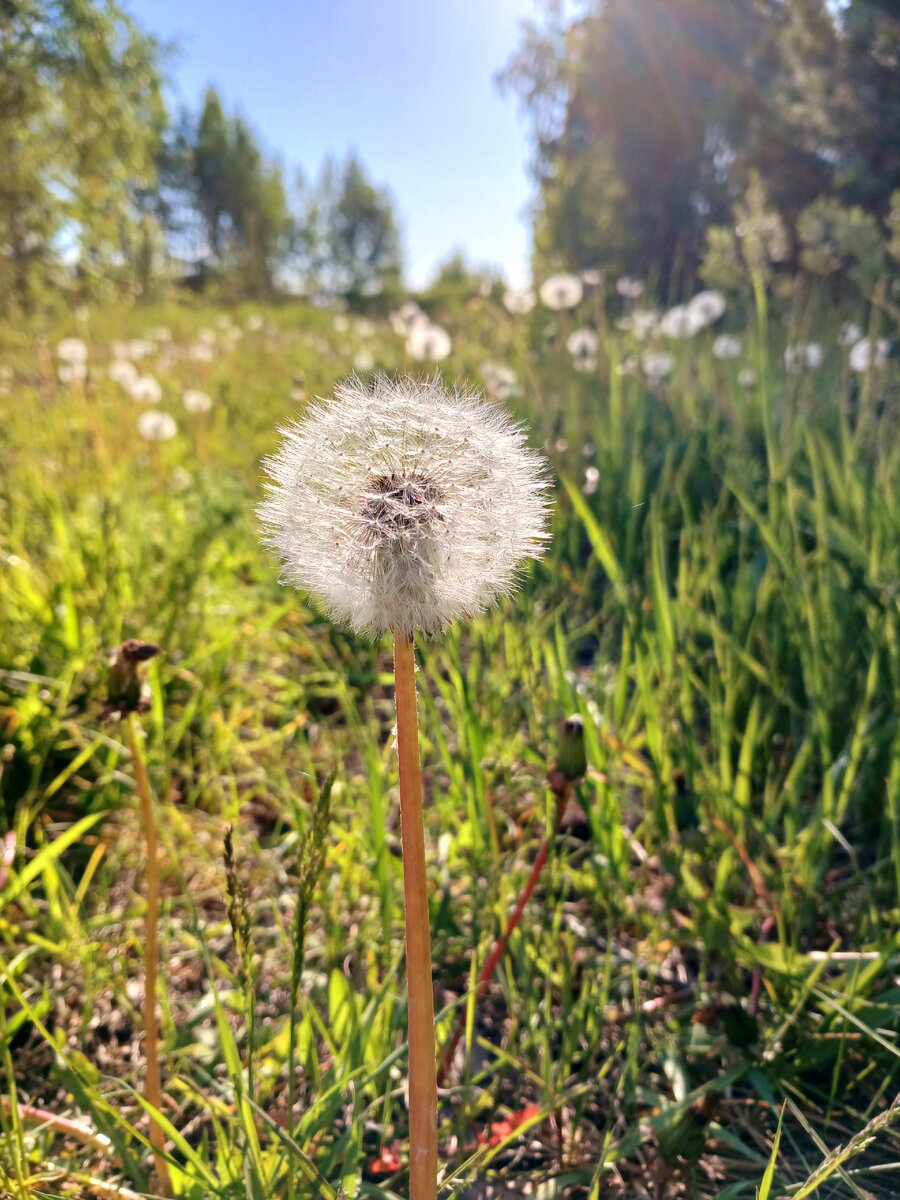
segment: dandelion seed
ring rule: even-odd
[[[441,361],[449,355],[452,349],[452,343],[448,333],[441,326],[429,325],[417,326],[410,331],[407,341],[407,352],[418,361]]]
[[[864,337],[854,344],[849,355],[849,364],[852,370],[859,373],[864,373],[874,366],[879,367],[885,364],[890,354],[891,344],[887,339],[878,339],[874,347],[874,354],[870,337]]]
[[[528,288],[516,289],[506,289],[503,298],[503,303],[508,312],[515,315],[525,315],[535,308],[536,298],[534,291]]]
[[[188,412],[195,413],[204,413],[209,411],[212,406],[212,399],[208,394],[202,391],[193,389],[189,389],[184,392],[182,399],[184,407]]]
[[[722,334],[715,338],[712,347],[713,356],[720,360],[731,360],[740,356],[742,349],[742,339],[736,335],[728,334]]]
[[[589,328],[582,328],[572,332],[566,340],[566,349],[575,360],[596,358],[599,347],[599,338],[597,333]]]
[[[654,382],[659,382],[670,374],[673,370],[675,361],[673,355],[665,351],[652,351],[648,350],[641,356],[641,366],[648,379]]]
[[[688,303],[687,308],[692,318],[701,328],[714,323],[725,313],[727,307],[725,297],[719,292],[715,290],[706,290],[695,295]]]
[[[56,351],[57,357],[67,364],[82,364],[86,363],[88,355],[87,347],[82,339],[74,338],[65,338],[57,346]]]
[[[574,307],[581,301],[583,294],[583,286],[581,280],[577,276],[569,274],[557,274],[544,281],[539,290],[540,301],[548,308],[555,311],[570,309]]]
[[[147,410],[139,415],[137,425],[140,436],[149,441],[164,441],[173,438],[177,432],[177,424],[171,415],[165,412],[157,410]]]
[[[455,620],[482,611],[513,588],[521,559],[541,556],[545,536],[547,479],[540,458],[526,448],[523,430],[475,393],[445,390],[439,380],[394,382],[380,376],[369,390],[355,379],[337,388],[333,399],[317,403],[305,418],[285,428],[282,448],[264,464],[271,480],[269,498],[259,511],[271,544],[281,555],[284,579],[310,591],[332,618],[374,638],[388,631],[437,633]]]
[[[634,277],[628,276],[621,276],[616,283],[616,289],[619,295],[632,300],[639,298],[643,293],[645,289],[645,285],[643,281]]]

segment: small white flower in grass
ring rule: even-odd
[[[585,481],[582,490],[585,495],[590,495],[596,493],[599,483],[600,474],[599,469],[593,466],[588,466],[585,471]]]
[[[669,375],[674,367],[674,356],[665,351],[652,351],[648,350],[641,356],[641,365],[646,376],[652,382],[660,381]]]
[[[212,400],[210,396],[202,391],[194,389],[188,389],[184,393],[182,398],[184,407],[188,412],[197,413],[201,413],[208,412],[212,406]]]
[[[820,366],[823,360],[823,354],[822,347],[816,343],[796,343],[786,347],[784,354],[784,362],[788,371],[796,373],[806,370],[815,370]]]
[[[556,311],[569,309],[574,307],[581,301],[583,294],[583,285],[579,277],[571,274],[557,274],[544,281],[539,290],[539,295],[542,303],[547,307]]]
[[[71,364],[82,364],[86,363],[88,355],[87,347],[81,339],[75,338],[65,338],[57,346],[56,351],[57,355],[63,362]]]
[[[572,332],[566,340],[566,348],[570,355],[575,359],[595,358],[599,348],[599,338],[597,333],[589,328],[582,328]]]
[[[512,288],[506,290],[503,297],[503,303],[508,312],[515,315],[523,315],[532,311],[536,303],[536,297],[534,291],[529,288],[516,289]]]
[[[704,325],[687,305],[677,305],[666,311],[660,322],[659,329],[664,336],[673,339],[686,339],[694,337]]]
[[[177,432],[177,424],[171,415],[163,411],[155,410],[147,410],[139,415],[137,425],[140,436],[149,441],[164,441],[173,438]]]
[[[617,280],[616,287],[617,293],[627,299],[637,299],[642,295],[645,289],[645,285],[643,281],[634,277],[628,276],[622,276]]]
[[[441,326],[429,325],[418,325],[411,330],[407,339],[406,347],[409,354],[418,361],[441,361],[449,355],[452,349],[452,342],[447,332]]]
[[[113,381],[122,385],[130,393],[140,377],[137,367],[131,362],[124,358],[115,358],[109,367],[109,376]]]
[[[137,378],[129,389],[133,400],[139,403],[158,403],[162,397],[162,389],[157,379],[151,375],[144,375]]]
[[[757,382],[758,376],[756,370],[752,367],[744,367],[739,371],[737,376],[738,382],[741,386],[746,388],[753,387]]]
[[[839,344],[844,347],[851,346],[858,342],[864,335],[863,329],[857,324],[853,322],[844,322],[841,327],[838,340]]]
[[[714,357],[721,360],[731,360],[740,356],[742,349],[742,339],[736,335],[728,334],[721,334],[713,341],[712,352]]]
[[[883,366],[887,360],[890,353],[891,345],[887,339],[878,339],[874,346],[869,337],[864,337],[854,344],[849,355],[849,364],[852,370],[859,373],[863,373],[869,370],[873,365],[877,367]]]
[[[270,542],[282,558],[284,579],[310,592],[332,618],[374,638],[390,631],[409,637],[415,629],[434,635],[455,620],[484,610],[514,587],[522,559],[541,556],[545,540],[549,485],[542,459],[527,448],[522,428],[476,393],[445,389],[438,379],[393,381],[381,376],[368,389],[355,379],[338,387],[333,398],[316,403],[300,421],[285,427],[281,449],[264,464],[271,480],[269,497],[259,511]]]
[[[707,290],[699,293],[692,298],[687,305],[688,311],[701,328],[714,323],[726,312],[726,298],[719,292],[715,290]]]

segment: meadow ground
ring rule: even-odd
[[[438,313],[454,343],[442,376],[490,384],[531,427],[558,480],[551,550],[503,609],[418,647],[438,1039],[446,1042],[460,1013],[465,1033],[440,1098],[442,1195],[771,1197],[896,1195],[900,1140],[891,1128],[900,1074],[900,611],[900,402],[896,362],[854,370],[827,313],[811,303],[793,317],[792,344],[820,343],[825,354],[785,353],[786,330],[756,307],[685,339],[657,344],[613,328],[589,297],[576,312],[512,314],[482,295]],[[258,543],[259,459],[276,445],[276,426],[351,370],[424,371],[389,324],[294,304],[217,310],[187,302],[101,310],[0,328],[0,785],[3,801],[0,1188],[9,1197],[126,1197],[153,1188],[143,1091],[144,836],[124,727],[105,718],[105,652],[129,636],[155,643],[145,747],[163,847],[160,1004],[166,1122],[173,1184],[180,1198],[405,1194],[405,1010],[390,647],[352,640],[277,582],[277,563]],[[548,780],[562,717],[583,716],[589,768],[556,829]],[[476,1005],[471,984],[497,939],[547,833],[549,861],[488,991]],[[573,360],[564,343],[579,323],[605,329],[599,350]],[[309,839],[325,778],[334,773],[328,826]],[[65,337],[86,343],[86,376],[58,355]],[[712,351],[723,324],[743,338],[735,358]],[[316,847],[326,852],[314,892],[309,890]]]

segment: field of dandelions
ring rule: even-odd
[[[107,653],[129,637],[161,647],[149,664],[150,708],[141,719],[162,847],[159,999],[164,1128],[172,1191],[191,1200],[406,1195],[406,1025],[390,644],[354,640],[278,581],[278,562],[260,543],[261,460],[277,445],[277,427],[352,373],[430,375],[478,386],[526,422],[554,472],[553,543],[501,608],[417,645],[437,1043],[463,1032],[439,1094],[440,1197],[887,1197],[897,1194],[900,1139],[892,1130],[900,1081],[900,381],[886,320],[833,312],[813,295],[776,320],[760,291],[726,301],[714,291],[655,312],[640,281],[546,279],[537,292],[489,290],[362,315],[302,304],[217,310],[196,302],[72,311],[0,328],[0,1026],[0,1195],[115,1199],[156,1192],[144,1097],[144,835],[124,727],[105,714]],[[548,780],[566,716],[582,716],[588,768],[556,825]],[[486,991],[475,1001],[476,975],[499,940],[546,835],[550,855]]]

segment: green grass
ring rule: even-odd
[[[641,348],[615,333],[598,375],[578,375],[544,334],[547,313],[516,322],[482,298],[444,318],[455,338],[444,376],[475,379],[485,358],[512,363],[525,384],[517,406],[560,474],[552,550],[503,610],[418,647],[438,1025],[445,1037],[463,1009],[466,1048],[440,1104],[444,1196],[478,1196],[476,1183],[541,1184],[541,1197],[588,1196],[892,1196],[898,1152],[891,1103],[900,1089],[898,946],[900,912],[900,414],[896,363],[869,377],[851,376],[823,317],[824,367],[808,376],[785,375],[778,331],[751,332],[742,363],[716,362],[708,333],[677,348],[674,375],[654,389],[619,364]],[[142,831],[123,731],[103,719],[104,650],[132,635],[164,647],[150,672],[154,703],[144,722],[163,845],[162,1042],[173,1175],[180,1197],[403,1196],[404,1172],[375,1174],[372,1163],[402,1161],[406,1124],[402,916],[389,647],[358,644],[276,583],[277,565],[258,545],[259,458],[273,447],[299,372],[314,395],[348,372],[362,338],[333,328],[331,314],[294,305],[264,312],[265,324],[202,364],[183,352],[220,314],[187,305],[91,313],[82,330],[73,323],[0,329],[0,364],[11,367],[0,452],[0,793],[18,852],[0,896],[2,1060],[0,1191],[14,1197],[116,1194],[100,1186],[145,1190],[151,1181],[141,1070]],[[582,713],[591,769],[493,986],[477,1008],[466,999],[553,817],[545,778],[562,716]],[[146,361],[180,427],[173,441],[150,445],[136,434],[137,405],[105,374],[109,343],[164,324],[174,339]],[[223,841],[233,825],[236,879],[250,918],[252,962],[242,964],[229,926]],[[90,344],[91,379],[81,388],[57,383],[52,346],[75,330]],[[20,1117],[20,1105],[82,1119],[110,1142],[85,1148],[64,1129]],[[381,322],[369,344],[385,369],[406,368],[401,341]],[[179,397],[190,385],[214,397],[209,414],[186,414]],[[328,829],[315,822],[320,790],[334,771]],[[747,360],[759,371],[752,389],[736,381]],[[600,471],[593,495],[582,490],[588,464]]]

